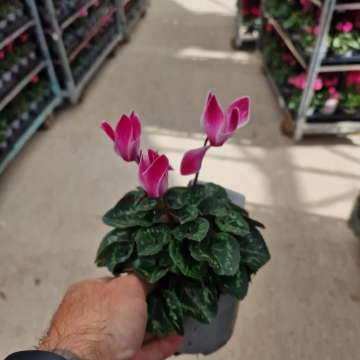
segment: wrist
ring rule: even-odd
[[[51,352],[61,356],[62,357],[67,360],[82,360],[80,357],[71,351],[66,349],[54,348],[56,349],[51,350]]]

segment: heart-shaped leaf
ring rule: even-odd
[[[108,249],[106,255],[106,264],[110,272],[113,272],[116,265],[124,262],[130,257],[131,253],[132,255],[134,242],[132,239],[131,241],[125,242],[116,242],[111,244]]]
[[[219,215],[223,213],[227,210],[224,204],[220,202],[220,201],[213,197],[209,197],[204,199],[199,203],[198,208],[201,214],[206,215]]]
[[[216,184],[210,182],[205,184],[205,187],[208,194],[208,197],[213,197],[219,200],[224,202],[228,202],[230,201],[227,194],[225,189],[222,187]]]
[[[185,335],[184,334],[183,317],[181,304],[174,291],[168,290],[163,290],[161,293],[163,309],[164,309],[165,313],[172,324],[177,333],[181,336]]]
[[[190,187],[187,188],[187,194],[188,204],[193,205],[198,205],[201,201],[202,200],[208,196],[205,186],[201,185],[197,185],[196,188]]]
[[[177,241],[176,239],[172,239],[170,243],[170,255],[174,262],[178,267],[184,275],[194,278],[198,279],[205,275],[208,269],[208,265],[207,262],[198,262],[191,256],[189,248],[190,246],[189,242],[185,240],[183,241]]]
[[[159,337],[166,337],[176,330],[175,329],[172,324],[167,315],[163,307],[163,299],[156,297],[152,294],[149,294],[147,297],[148,318],[146,327],[146,331],[151,334],[155,335]]]
[[[135,194],[136,196],[137,191],[131,191],[127,193],[126,193],[120,201],[121,202],[129,203],[130,204],[134,204],[135,198]]]
[[[136,240],[138,252],[139,256],[153,255],[159,252],[165,244],[169,243],[171,239],[171,233],[170,229],[167,224],[161,224],[159,225],[155,225],[148,227],[141,228],[138,232],[136,236]]]
[[[114,208],[110,210],[104,215],[102,219],[105,224],[113,227],[120,228],[126,228],[131,227],[137,225],[133,222],[132,217],[135,210],[135,206],[131,204],[119,202]]]
[[[227,204],[226,202],[226,205],[229,210],[233,210],[240,213],[243,216],[249,216],[249,213],[244,209],[232,203],[228,202]]]
[[[222,291],[227,293],[241,301],[244,299],[247,294],[249,283],[246,269],[244,264],[241,263],[235,275],[231,276],[216,276],[216,281],[218,285]]]
[[[140,276],[144,277],[149,283],[155,283],[165,275],[174,265],[172,260],[168,249],[164,249],[155,255],[151,256],[144,256],[140,257],[134,252],[129,259],[124,263],[116,266],[114,270],[114,274],[119,274],[126,271],[133,271],[137,272]]]
[[[172,230],[172,232],[175,238],[180,241],[184,239],[185,238],[196,241],[200,241],[205,237],[207,232],[208,232],[209,227],[209,223],[206,219],[199,217],[192,221],[191,221],[179,226]]]
[[[171,188],[166,191],[166,197],[169,207],[173,209],[179,209],[186,205],[187,201],[187,188],[185,187],[173,187],[175,188]]]
[[[197,209],[195,205],[191,205],[187,204],[178,211],[178,217],[180,221],[181,224],[183,224],[189,221],[196,219],[198,214]]]
[[[132,220],[133,224],[140,226],[145,227],[151,226],[153,224],[153,220],[154,214],[152,210],[147,210],[149,211],[136,211],[132,216]]]
[[[134,200],[134,205],[138,205],[139,201],[146,196],[146,192],[145,191],[142,187],[138,187],[138,189],[135,195]]]
[[[116,228],[108,233],[102,240],[97,252],[96,261],[101,260],[99,259],[105,258],[106,254],[108,248],[111,244],[116,242],[119,243],[123,242],[124,243],[133,242],[137,229],[138,228],[132,228],[120,229]]]
[[[199,243],[192,242],[190,247],[191,255],[198,261],[207,261],[214,270],[217,275],[234,275],[239,268],[240,258],[240,253],[239,246],[235,238],[226,233],[219,233],[211,239],[209,234]]]
[[[237,239],[239,242],[241,258],[241,262],[245,263],[249,268],[255,272],[268,262],[270,259],[270,255],[268,249],[264,240],[260,233],[254,226],[250,225],[250,233],[245,236],[237,236]]]
[[[232,233],[236,235],[240,235],[244,236],[248,234],[250,231],[248,223],[245,220],[238,212],[230,210],[229,209],[215,219],[216,223],[220,230],[224,232],[228,232]]]
[[[136,208],[136,211],[147,211],[153,209],[157,204],[157,199],[151,197],[147,197],[138,204]]]
[[[202,323],[209,324],[214,317],[216,316],[218,308],[218,300],[216,287],[210,276],[204,278],[200,280],[192,279],[180,276],[173,276],[170,283],[170,288],[174,290],[181,304],[183,312],[183,315],[190,316]]]

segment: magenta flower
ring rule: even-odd
[[[351,71],[347,73],[346,84],[348,86],[350,86],[354,84],[356,85],[360,85],[360,71]]]
[[[335,87],[330,87],[329,90],[330,98],[335,99],[339,99],[340,96],[339,91],[338,93]]]
[[[317,35],[318,33],[319,27],[317,24],[314,28],[314,34]]]
[[[142,151],[140,151],[140,160],[138,178],[140,184],[150,197],[156,198],[164,195],[164,194],[168,187],[168,170],[172,170],[172,168],[169,164],[168,158],[164,155],[160,155],[156,152],[150,149],[148,151],[148,155],[143,155]]]
[[[324,73],[322,77],[324,86],[329,87],[334,87],[338,85],[339,79],[337,74],[335,73]]]
[[[260,8],[255,6],[254,5],[251,9],[252,16],[253,15],[257,17],[259,17],[260,12]]]
[[[271,32],[273,27],[269,22],[266,22],[265,26],[266,32]]]
[[[197,173],[200,170],[203,158],[204,157],[206,152],[211,146],[206,146],[186,152],[182,160],[180,169],[181,175],[189,175]]]
[[[201,124],[208,137],[211,146],[222,146],[225,142],[228,139],[232,136],[236,129],[245,126],[249,120],[249,98],[247,97],[240,98],[230,105],[225,115],[218,102],[215,95],[213,95],[209,92],[204,111],[201,118]]]
[[[288,79],[288,83],[289,83],[301,89],[304,89],[306,86],[306,80],[307,76],[305,72],[304,72],[299,75],[295,77],[291,78]],[[318,78],[314,81],[313,88],[315,90],[320,90],[322,87],[323,86],[322,81],[320,78]]]
[[[352,23],[348,22],[345,22],[342,29],[343,33],[346,33],[352,30],[353,26]]]
[[[302,0],[300,1],[303,7],[304,12],[307,12],[311,10],[311,4],[310,0]]]
[[[114,142],[114,148],[116,153],[120,156],[126,161],[129,162],[133,161],[137,162],[137,160],[139,153],[140,144],[141,126],[138,116],[134,114],[133,110],[129,117],[124,114],[119,121],[114,131],[112,127],[105,121],[101,122],[101,127],[106,133]]]
[[[296,64],[296,60],[294,56],[290,53],[282,53],[282,58],[284,62],[288,62],[289,63],[293,66]]]

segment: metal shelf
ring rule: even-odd
[[[288,35],[284,32],[281,26],[278,22],[278,21],[273,18],[270,13],[266,13],[266,17],[268,18],[268,22],[273,26],[276,31],[285,43],[291,52],[306,71],[307,67],[307,64],[305,60],[299,52]]]
[[[21,80],[10,93],[7,94],[0,103],[0,111],[4,109],[4,108],[9,102],[15,98],[15,96],[19,94],[22,90],[31,80],[34,76],[38,74],[41,70],[45,68],[47,62],[43,61],[38,65],[37,65],[35,69],[34,69]]]
[[[88,44],[91,39],[98,34],[99,31],[107,21],[111,18],[115,11],[115,9],[111,9],[109,12],[102,16],[101,20],[88,32],[86,37],[85,38],[71,53],[68,58],[69,62],[72,62],[75,58]]]
[[[360,3],[345,3],[343,4],[339,4],[335,5],[335,10],[341,11],[350,10],[355,10],[360,9]],[[321,8],[323,5],[322,1],[318,0],[310,0],[311,2],[312,3],[318,7]]]
[[[319,72],[340,72],[353,71],[360,70],[360,64],[345,64],[343,65],[330,65],[322,66],[319,68]]]
[[[116,34],[112,42],[106,47],[102,53],[95,61],[88,71],[76,87],[75,90],[75,94],[72,95],[77,98],[79,97],[83,89],[99,68],[116,45],[120,40],[120,35]],[[64,93],[71,98],[73,96],[67,92],[65,91]]]
[[[149,0],[141,0],[143,1],[139,1],[139,3],[136,8],[132,9],[131,10],[131,17],[132,18],[128,19],[128,14],[125,14],[126,18],[126,33],[130,33],[136,25],[148,6],[149,6]]]
[[[39,114],[37,118],[33,121],[29,127],[19,138],[13,146],[13,147],[0,164],[0,174],[25,144],[38,128],[45,120],[51,113],[55,107],[59,105],[62,101],[61,96],[57,96],[47,105],[41,114]]]
[[[100,0],[90,0],[89,2],[85,4],[72,15],[61,24],[60,27],[63,30],[67,27],[78,18],[82,15],[80,13],[83,8],[87,9],[93,5]]]
[[[4,48],[7,44],[13,41],[24,32],[29,28],[35,24],[34,20],[31,20],[29,21],[21,27],[16,30],[10,35],[6,38],[0,43],[0,49]]]
[[[304,134],[334,134],[343,135],[358,132],[360,131],[360,121],[340,121],[342,122],[330,123],[314,123],[316,124],[307,123],[303,124],[300,128]]]

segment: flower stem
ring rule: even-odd
[[[195,188],[196,188],[199,174],[199,170],[196,174],[192,187]],[[207,145],[208,141],[208,136],[205,141],[203,146],[205,147]]]
[[[166,195],[164,192],[163,198],[165,210],[167,218],[169,223],[170,229],[173,229],[175,225],[175,223],[171,215],[167,200]]]

